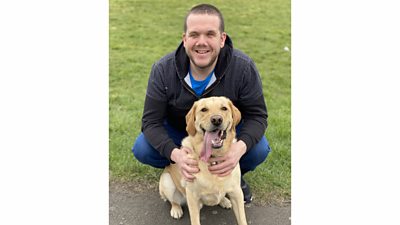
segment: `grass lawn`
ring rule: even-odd
[[[165,1],[134,1],[110,0],[109,27],[110,53],[109,102],[109,130],[110,134],[109,152],[110,179],[114,181],[135,181],[139,180],[157,184],[161,171],[139,163],[133,156],[131,149],[136,137],[140,132],[142,115],[148,77],[152,64],[166,54],[175,50],[181,41],[185,13],[199,1],[179,1],[175,0]],[[255,62],[262,78],[266,102],[269,116],[268,121],[269,125],[266,134],[271,146],[272,150],[266,161],[253,172],[246,174],[246,180],[251,186],[257,200],[261,202],[281,202],[291,200],[291,94],[291,37],[290,0],[242,0],[226,1],[208,1],[217,6],[224,15],[226,32],[232,39],[234,46],[249,55]]]

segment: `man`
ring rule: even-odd
[[[195,101],[201,98],[213,96],[227,96],[242,113],[242,121],[236,128],[238,141],[232,145],[230,153],[223,157],[210,159],[209,171],[219,176],[225,176],[231,173],[234,167],[240,162],[242,177],[242,188],[246,204],[252,201],[252,195],[249,187],[243,179],[245,173],[254,169],[265,160],[270,150],[268,142],[264,135],[267,125],[267,111],[262,90],[261,79],[254,63],[247,55],[233,48],[232,41],[224,31],[224,20],[222,15],[216,7],[206,4],[201,4],[192,8],[185,18],[182,42],[177,50],[165,56],[153,65],[149,79],[142,120],[142,132],[137,139],[132,150],[136,158],[141,162],[157,168],[163,168],[171,163],[176,163],[180,169],[183,176],[187,181],[193,181],[195,173],[199,171],[196,161],[187,157],[191,150],[186,148],[180,148],[181,141],[187,134],[185,130],[186,125],[185,116]]]

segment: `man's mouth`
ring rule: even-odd
[[[209,50],[195,50],[196,53],[201,54],[205,54],[211,51]]]

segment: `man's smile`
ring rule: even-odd
[[[210,52],[210,50],[195,50],[196,53],[201,54],[206,54]]]

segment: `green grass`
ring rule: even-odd
[[[110,91],[109,126],[110,137],[109,144],[110,179],[114,181],[131,181],[144,180],[151,183],[157,183],[161,171],[139,163],[133,156],[131,149],[136,137],[140,133],[141,121],[148,76],[153,63],[166,54],[176,49],[180,42],[183,26],[183,19],[188,9],[201,2],[195,1],[133,1],[110,0],[109,26],[110,32],[110,72],[109,87]],[[246,179],[250,184],[257,199],[263,202],[280,202],[290,200],[291,196],[291,116],[291,83],[290,79],[291,71],[291,57],[289,51],[283,51],[284,47],[291,47],[290,18],[290,0],[238,0],[232,1],[209,1],[220,9],[224,15],[226,31],[233,41],[235,47],[249,55],[255,62],[262,78],[265,98],[267,103],[269,116],[269,125],[266,134],[271,146],[272,150],[266,161],[253,172],[246,174]]]

